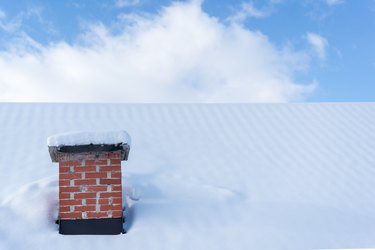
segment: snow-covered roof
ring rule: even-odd
[[[235,104],[44,104],[26,104],[0,103],[0,249],[48,249],[54,246],[55,250],[73,248],[79,245],[95,250],[128,248],[126,249],[226,249],[339,249],[348,248],[361,249],[375,246],[375,103]],[[101,129],[110,127],[122,128],[123,123],[137,141],[133,146],[131,161],[125,162],[126,173],[123,177],[124,201],[129,201],[128,215],[124,227],[129,228],[127,236],[113,237],[104,236],[86,237],[58,237],[53,214],[57,212],[58,196],[58,174],[47,154],[45,138],[56,131]],[[69,137],[62,136],[49,140],[51,145],[97,142],[109,142],[102,138],[95,140],[70,141]],[[134,194],[140,198],[136,203],[128,199]],[[114,142],[123,141],[124,136],[115,137]]]
[[[129,135],[126,131],[122,130],[110,130],[102,131],[78,131],[63,133],[51,136],[47,138],[47,143],[49,147],[70,146],[82,145],[97,144],[125,144],[130,145],[131,139]]]

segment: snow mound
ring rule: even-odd
[[[57,217],[58,191],[58,182],[57,175],[53,177],[48,177],[22,186],[17,190],[6,198],[0,206],[2,208],[8,208],[18,215],[17,217],[19,217],[32,228],[41,230],[54,225],[54,221]],[[52,231],[55,231],[56,227],[52,227]]]
[[[100,144],[126,144],[130,145],[131,139],[129,135],[126,131],[122,130],[113,131],[107,130],[109,131],[79,131],[63,133],[51,136],[47,138],[47,143],[49,147],[56,146],[71,146],[77,145]]]
[[[5,198],[0,204],[0,250],[15,249],[50,249],[51,245],[54,244],[54,249],[58,250],[69,249],[76,249],[75,245],[87,245],[87,240],[92,236],[88,235],[84,235],[76,237],[65,237],[58,234],[58,226],[55,222],[58,214],[58,176],[51,176],[23,185]],[[123,225],[126,230],[131,227],[131,222],[132,205],[135,201],[136,196],[134,187],[125,184],[123,187],[123,200],[126,207],[124,214],[128,219]],[[101,247],[90,247],[89,249],[104,249],[103,243],[107,241],[108,236],[95,236],[96,243]],[[79,249],[88,249],[83,247],[79,247]],[[114,235],[118,238],[122,235]]]

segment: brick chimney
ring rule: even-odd
[[[118,234],[123,232],[123,211],[122,194],[121,161],[128,159],[130,144],[130,138],[125,131],[105,131],[103,132],[78,132],[62,134],[49,137],[48,140],[49,151],[52,161],[59,163],[59,211],[58,215],[59,231],[62,234]]]

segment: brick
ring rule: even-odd
[[[117,211],[112,211],[112,218],[122,218],[123,217],[123,213],[122,210],[115,210]]]
[[[69,173],[70,171],[70,166],[60,166],[59,169],[59,173]]]
[[[111,165],[109,166],[100,166],[100,171],[121,171],[121,165]]]
[[[95,166],[95,161],[97,160],[85,160],[85,166]]]
[[[112,200],[112,204],[121,204],[122,207],[122,198],[121,197],[119,198],[113,198]]]
[[[110,163],[111,165],[114,164],[121,164],[121,160],[119,159],[110,159]]]
[[[70,212],[66,213],[59,213],[60,219],[82,219],[82,213],[80,212]]]
[[[100,198],[99,200],[99,204],[102,205],[113,205],[120,204],[122,207],[122,198],[120,197],[116,197],[118,198],[111,198],[113,199],[105,198]]]
[[[104,165],[107,165],[107,159],[102,159],[100,160],[85,160],[85,165],[88,166]]]
[[[78,193],[74,194],[74,199],[91,199],[96,198],[96,193]]]
[[[122,186],[120,185],[112,185],[112,191],[122,191]]]
[[[102,205],[109,205],[109,199],[107,198],[100,198],[98,201],[99,204]]]
[[[86,204],[89,205],[95,205],[97,202],[97,200],[95,199],[86,199]]]
[[[69,160],[67,161],[60,161],[59,164],[60,167],[64,167],[77,166],[81,165],[80,162],[81,161]]]
[[[119,178],[120,180],[121,176],[121,172],[117,171],[112,171],[111,174],[111,178]]]
[[[59,202],[59,206],[67,206],[76,205],[80,205],[82,204],[82,200],[80,199],[76,199],[72,200],[60,200]]]
[[[122,205],[120,204],[117,204],[113,205],[100,205],[100,211],[107,211],[111,210],[113,211],[117,210],[122,211]]]
[[[89,205],[87,206],[75,206],[74,209],[75,213],[77,211],[83,212],[88,211],[94,211],[96,210],[96,206],[93,206]]]
[[[70,193],[59,193],[59,198],[60,200],[65,199],[70,199]]]
[[[89,186],[87,187],[87,191],[92,192],[100,192],[107,191],[107,186],[105,185],[97,185],[95,186]]]
[[[86,172],[95,172],[96,170],[96,166],[78,166],[74,168],[75,172],[79,173]]]
[[[107,165],[107,159],[102,159],[100,160],[96,160],[96,165]]]
[[[79,173],[70,174],[60,173],[59,176],[60,179],[69,179],[67,180],[76,179],[81,179],[82,175]]]
[[[71,187],[69,186],[67,187],[59,187],[59,192],[65,193],[74,192],[80,192],[80,188],[75,186]]]
[[[122,192],[102,192],[104,193],[100,193],[100,198],[108,198],[113,197],[115,198],[122,197]]]
[[[70,206],[60,206],[59,209],[60,214],[61,213],[66,212],[70,212]]]
[[[81,185],[94,185],[96,184],[96,180],[94,179],[77,179],[79,180],[74,180],[74,185],[78,186]]]
[[[59,184],[60,188],[62,186],[70,186],[70,180],[59,180]]]
[[[85,176],[87,179],[92,178],[105,178],[107,177],[107,173],[105,172],[100,172],[98,173],[86,173]]]
[[[108,212],[87,212],[87,217],[88,219],[101,218],[108,218],[107,213]]]
[[[109,184],[107,185],[112,184],[121,184],[121,179],[117,178],[115,179],[100,179],[100,184]]]

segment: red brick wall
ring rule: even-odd
[[[111,218],[122,218],[122,197],[121,174],[121,154],[118,152],[111,153],[103,153],[98,155],[86,153],[78,154],[61,154],[59,160],[59,215],[60,219],[88,219]]]

